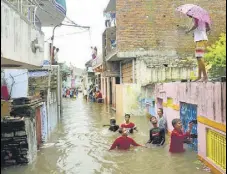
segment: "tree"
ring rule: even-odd
[[[214,44],[207,48],[208,52],[205,54],[205,58],[204,56],[207,65],[208,75],[212,78],[214,78],[222,76],[226,76],[226,33],[222,33],[220,37],[219,38]]]

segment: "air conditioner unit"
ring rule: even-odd
[[[39,43],[37,38],[31,42],[31,48],[33,53],[36,53],[37,50],[39,50],[39,52],[44,52],[44,49],[42,45],[40,44]]]

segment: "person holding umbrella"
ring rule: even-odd
[[[208,78],[206,70],[205,65],[203,58],[205,53],[206,46],[208,39],[207,32],[210,31],[210,25],[211,23],[210,18],[207,11],[200,7],[196,5],[190,4],[186,4],[177,8],[177,11],[179,11],[185,14],[189,17],[193,19],[194,24],[190,29],[186,31],[186,35],[187,34],[193,31],[195,46],[195,57],[197,58],[198,66],[198,78],[194,81],[200,81],[205,82],[209,79]],[[202,77],[203,74],[203,79]]]

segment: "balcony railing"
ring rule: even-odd
[[[39,6],[33,5],[35,4],[31,1],[27,0],[2,0],[4,1],[12,6],[20,15],[22,17],[27,20],[33,25],[37,28],[35,29],[41,30],[41,23],[39,19],[36,15],[36,11],[38,7]],[[6,9],[4,12],[7,13]]]
[[[102,58],[102,56],[100,56],[96,57],[95,59],[93,59],[92,63],[92,67],[95,68],[101,65],[103,61]]]
[[[104,13],[105,19],[105,24],[106,28],[113,27],[117,26],[116,25],[116,12],[106,12]]]

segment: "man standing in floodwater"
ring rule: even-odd
[[[186,138],[191,136],[190,135],[190,134],[192,130],[193,122],[189,123],[188,127],[188,131],[184,133],[182,129],[182,123],[180,119],[173,119],[172,121],[172,125],[174,128],[174,129],[171,134],[171,136],[169,152],[174,153],[181,153],[185,151],[184,147],[183,146],[184,143]]]
[[[159,128],[164,129],[164,131],[167,131],[167,124],[166,120],[163,115],[163,109],[161,108],[158,109],[158,114],[159,118],[158,125]]]
[[[114,142],[109,150],[112,150],[116,148],[123,150],[128,150],[130,147],[130,145],[137,146],[143,146],[141,145],[136,143],[132,138],[128,137],[128,134],[126,129],[124,127],[122,131],[122,136],[118,137]]]
[[[120,125],[120,131],[119,129],[120,134],[122,130],[124,127],[129,133],[133,133],[133,130],[137,130],[136,127],[136,125],[134,123],[130,122],[130,114],[125,114],[125,123],[124,123]]]
[[[147,143],[147,144],[160,145],[160,146],[164,144],[165,142],[165,130],[163,128],[159,128],[158,126],[158,122],[156,117],[154,116],[152,116],[150,120],[153,126],[153,127],[150,131],[150,138],[148,142]]]

